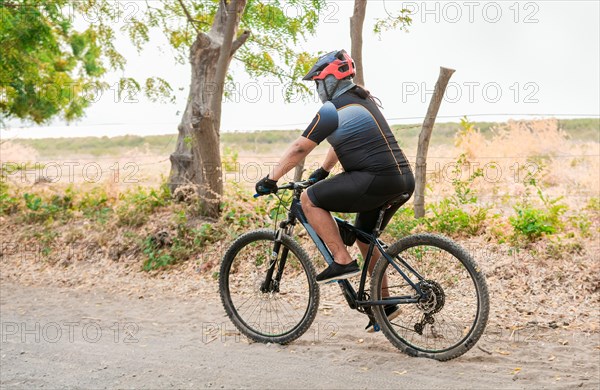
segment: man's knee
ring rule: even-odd
[[[309,209],[312,208],[316,207],[312,202],[306,191],[302,193],[300,198],[302,207],[305,212]]]

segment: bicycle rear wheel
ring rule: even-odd
[[[316,282],[315,271],[309,256],[296,241],[286,235],[282,236],[277,258],[273,259],[275,243],[275,232],[266,229],[249,232],[239,237],[231,246],[224,256],[220,269],[219,284],[221,299],[228,316],[241,333],[258,342],[288,343],[301,336],[311,325],[316,315],[319,302],[319,288]],[[267,287],[265,283],[269,267],[273,267],[272,283]],[[281,278],[277,282],[277,277],[283,257],[285,261],[281,271]]]
[[[374,269],[371,282],[371,294],[374,299],[389,299],[393,297],[406,296],[419,297],[415,290],[393,266],[398,266],[411,280],[427,293],[427,298],[421,298],[417,304],[400,304],[400,315],[390,322],[384,314],[383,306],[375,306],[373,311],[382,330],[391,343],[404,352],[412,356],[432,358],[438,360],[450,360],[467,352],[477,341],[485,329],[489,312],[489,298],[484,275],[470,255],[456,243],[445,237],[429,234],[418,234],[403,238],[391,246],[386,252],[395,260],[392,266],[383,256],[377,263]],[[384,275],[387,275],[387,289],[384,285]],[[419,275],[411,272],[410,267]]]

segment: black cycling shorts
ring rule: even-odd
[[[408,195],[405,200],[395,204],[385,212],[381,230],[387,225],[396,211],[405,203],[413,193],[415,184],[413,175],[410,171],[403,174],[376,174],[371,172],[357,171],[340,173],[329,179],[323,180],[308,188],[307,195],[315,206],[332,212],[351,212],[358,213],[355,222],[356,227],[371,234],[376,225],[380,210],[387,202],[404,194]]]

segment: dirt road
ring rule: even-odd
[[[327,291],[323,291],[322,307],[311,329],[299,340],[288,346],[249,343],[237,333],[226,317],[216,294],[187,296],[142,297],[104,292],[98,289],[80,288],[30,287],[4,282],[1,287],[1,368],[0,377],[2,388],[392,388],[566,388],[599,389],[600,336],[547,329],[542,333],[534,331],[507,334],[491,329],[472,351],[460,358],[446,363],[407,357],[392,347],[381,333],[370,335],[364,332],[365,318],[348,309],[327,302]]]

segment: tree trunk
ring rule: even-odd
[[[440,73],[434,89],[434,93],[430,102],[426,116],[423,123],[419,138],[416,162],[415,177],[414,208],[415,218],[422,218],[425,214],[424,203],[424,193],[426,182],[426,162],[429,144],[434,124],[448,83],[455,70],[442,67],[440,67]]]
[[[362,55],[363,37],[363,28],[366,11],[367,0],[355,0],[354,5],[354,9],[352,17],[350,19],[351,52],[351,56],[355,62],[356,68],[356,74],[354,78],[354,82],[359,85],[364,86],[364,79]]]
[[[243,45],[249,35],[248,30],[234,40],[241,16],[247,0],[230,0],[228,4],[222,0],[209,33],[199,32],[190,49],[190,61],[192,68],[190,90],[185,111],[178,129],[178,138],[175,151],[171,156],[171,170],[169,180],[169,187],[174,194],[180,186],[189,185],[199,194],[199,211],[201,215],[214,218],[219,216],[219,208],[223,190],[220,150],[220,125],[222,98],[226,74],[231,60],[236,50]]]

